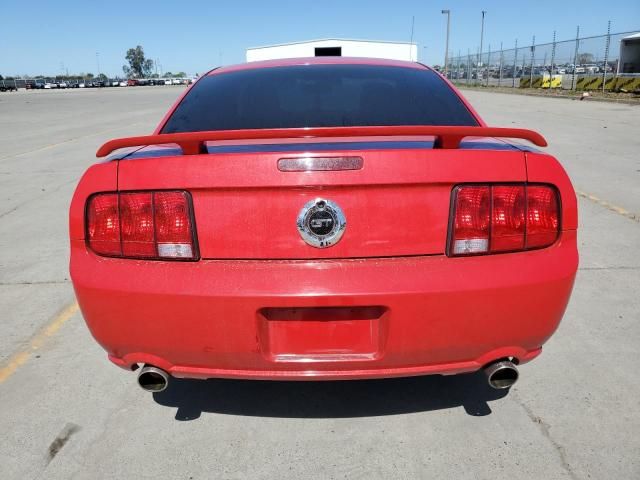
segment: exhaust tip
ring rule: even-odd
[[[154,393],[162,392],[167,388],[169,380],[169,375],[163,370],[156,367],[145,365],[140,371],[137,379],[139,385],[143,390]]]
[[[510,361],[499,361],[488,365],[490,366],[485,367],[484,372],[487,377],[488,384],[495,389],[508,389],[516,383],[519,377],[519,373],[515,364]]]

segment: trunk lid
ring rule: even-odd
[[[208,144],[208,154],[184,156],[176,147],[147,146],[119,162],[118,188],[122,190],[183,189],[191,192],[201,258],[208,259],[319,259],[381,257],[443,254],[446,247],[451,191],[455,184],[479,182],[522,182],[526,180],[525,154],[512,145],[491,139],[463,141],[459,149],[434,149],[432,138],[373,139],[369,138],[311,139],[250,142],[217,142]],[[304,241],[297,227],[297,220],[305,205],[317,199],[328,200],[339,206],[347,221],[341,240],[327,248],[315,248]],[[362,168],[351,170],[301,171],[282,171],[277,167],[280,159],[361,157]]]

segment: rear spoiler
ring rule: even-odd
[[[96,153],[96,157],[103,157],[120,148],[155,145],[177,144],[185,155],[207,154],[206,141],[307,138],[329,137],[388,136],[436,136],[434,148],[449,149],[459,148],[462,139],[469,137],[484,137],[515,138],[527,140],[540,147],[548,146],[542,135],[528,129],[464,126],[358,126],[356,127],[325,127],[239,130],[204,131],[180,133],[161,134],[114,139],[103,144]]]

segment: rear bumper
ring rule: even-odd
[[[71,273],[79,304],[90,330],[114,363],[126,369],[137,363],[149,363],[164,369],[176,377],[206,378],[211,377],[270,379],[342,379],[461,373],[473,371],[496,359],[515,356],[521,364],[539,355],[541,347],[558,326],[570,297],[578,262],[575,231],[568,231],[550,248],[528,252],[468,258],[436,256],[351,260],[285,261],[202,261],[194,263],[140,261],[99,257],[87,251],[83,241],[72,241]]]

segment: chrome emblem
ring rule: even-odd
[[[340,240],[346,227],[346,219],[343,212],[339,206],[333,202],[329,200],[318,198],[307,203],[300,212],[297,219],[297,227],[303,240],[308,244],[317,248],[326,248],[332,246]]]

